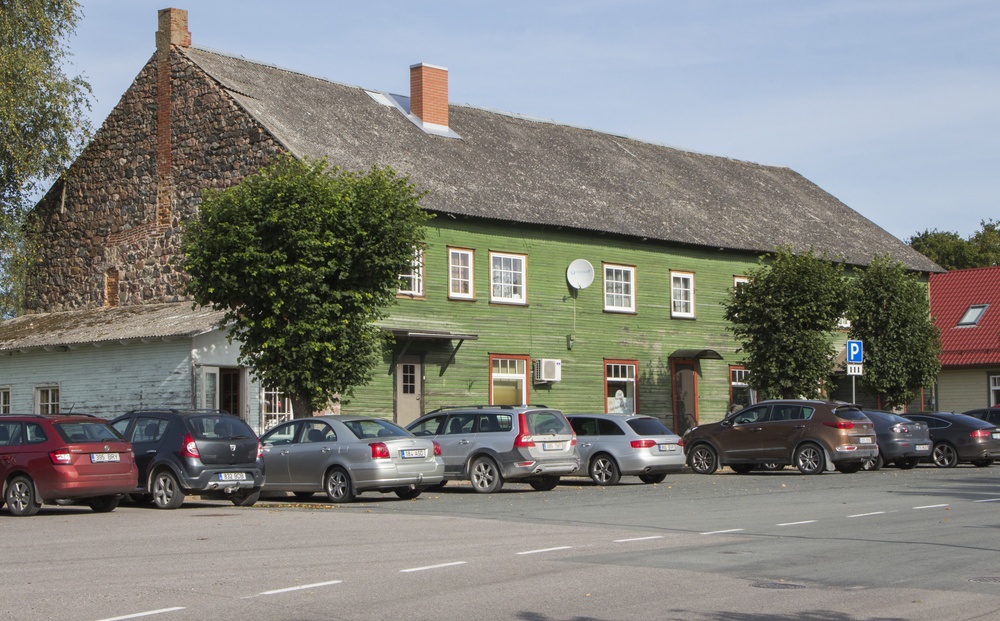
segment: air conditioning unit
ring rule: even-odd
[[[536,359],[534,362],[534,372],[533,377],[534,383],[548,383],[561,381],[561,359]]]

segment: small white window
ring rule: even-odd
[[[628,266],[604,264],[604,310],[614,312],[635,312],[635,298],[634,294],[635,278],[635,268]]]
[[[526,257],[522,255],[495,253],[490,253],[491,275],[491,302],[522,304],[526,303]]]
[[[44,386],[35,388],[35,414],[55,414],[60,412],[60,392],[58,386]]]
[[[414,256],[408,269],[399,275],[399,285],[398,294],[416,297],[422,297],[424,294],[424,279],[423,272],[424,268],[423,251],[421,248],[416,248],[414,252]]]
[[[474,283],[473,279],[474,269],[474,255],[472,250],[449,248],[449,297],[453,299],[474,299]]]
[[[957,326],[976,326],[988,308],[988,304],[979,304],[977,305],[971,305],[967,310],[959,321]]]
[[[11,395],[10,388],[0,388],[0,414],[11,414]]]
[[[694,274],[689,272],[670,272],[671,280],[671,317],[695,318],[694,305]]]

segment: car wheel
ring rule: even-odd
[[[959,461],[956,449],[948,443],[938,443],[934,445],[932,452],[932,458],[935,465],[941,468],[951,468],[957,466]]]
[[[849,474],[855,473],[859,471],[863,468],[863,462],[851,462],[847,463],[839,463],[835,464],[835,469],[839,472]]]
[[[403,500],[411,500],[419,497],[423,490],[418,487],[405,487],[401,488],[397,488],[394,492],[397,496],[399,498]]]
[[[10,513],[15,516],[22,517],[32,516],[38,513],[42,504],[36,497],[34,484],[32,480],[26,476],[16,476],[9,483],[4,496],[4,499]]]
[[[819,474],[823,472],[825,468],[825,456],[823,450],[815,444],[807,443],[797,448],[794,457],[794,462],[799,471],[804,474]]]
[[[702,474],[712,474],[718,469],[718,458],[714,450],[710,446],[702,444],[693,449],[689,458],[689,465],[695,473]]]
[[[230,497],[231,502],[236,506],[245,507],[253,506],[260,499],[261,489],[259,488],[251,488],[235,491]]]
[[[666,473],[659,473],[655,474],[641,474],[637,476],[643,483],[648,484],[657,484],[663,482],[667,476]]]
[[[609,454],[599,454],[592,459],[589,465],[589,475],[595,484],[602,486],[609,486],[617,484],[620,480],[621,476],[618,466],[614,459]]]
[[[529,481],[529,485],[536,491],[549,491],[558,486],[560,478],[557,476],[553,476],[544,476],[540,478]]]
[[[475,491],[481,493],[491,493],[501,490],[503,483],[503,479],[496,464],[490,457],[479,457],[474,460],[470,469],[469,479]]]
[[[324,487],[328,498],[331,502],[345,503],[353,500],[355,495],[352,489],[352,483],[349,475],[343,468],[335,467],[328,472],[326,478]]]
[[[759,464],[759,469],[766,471],[779,471],[784,469],[785,464],[770,462],[768,463]]]
[[[920,457],[912,457],[908,458],[900,459],[895,462],[897,467],[901,469],[907,470],[911,469],[916,468],[920,461]]]
[[[861,468],[866,471],[876,471],[882,468],[885,463],[881,453],[880,451],[876,457],[863,460]]]
[[[153,482],[152,491],[153,502],[156,507],[162,509],[176,509],[182,505],[185,495],[173,473],[168,470],[164,470],[156,474]]]
[[[730,468],[735,472],[739,474],[746,474],[750,472],[754,469],[754,465],[750,464],[730,464]]]
[[[983,467],[988,467],[995,461],[992,459],[987,458],[987,459],[976,460],[971,462],[974,466],[982,468]]]
[[[315,492],[303,491],[297,491],[293,492],[294,496],[299,499],[304,500],[311,498]]]
[[[104,513],[113,511],[119,504],[121,497],[119,496],[104,496],[92,499],[88,503],[93,512]]]

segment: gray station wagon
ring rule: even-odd
[[[641,481],[649,484],[662,482],[670,472],[677,472],[685,467],[685,459],[682,440],[658,419],[650,416],[610,414],[574,414],[567,416],[578,438],[578,447],[581,457],[581,467],[572,474],[589,476],[595,484],[604,486],[617,484],[622,476],[638,476]]]
[[[436,410],[414,421],[406,428],[416,436],[432,438],[440,444],[445,467],[444,481],[468,479],[476,492],[489,493],[499,491],[507,480],[529,483],[535,490],[550,490],[558,485],[559,477],[577,470],[580,463],[576,436],[562,411],[538,406],[472,406]]]

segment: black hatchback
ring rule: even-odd
[[[255,432],[239,417],[220,410],[155,409],[151,410],[134,410],[113,420],[111,425],[132,443],[138,470],[138,486],[131,496],[138,502],[153,503],[157,508],[172,509],[181,506],[186,495],[197,495],[211,499],[226,499],[238,506],[251,506],[258,500],[265,479],[261,445]]]

